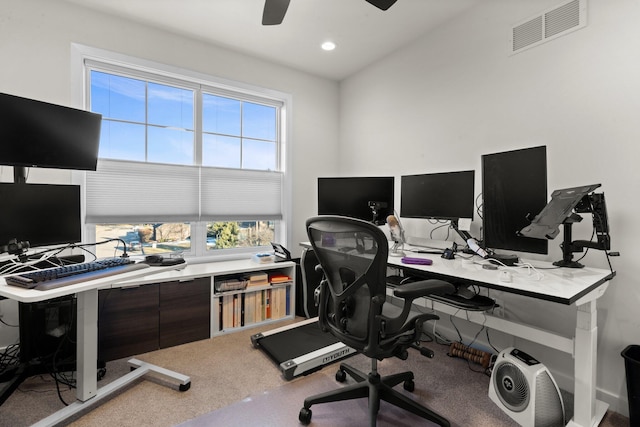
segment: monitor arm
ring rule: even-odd
[[[583,197],[575,208],[575,212],[580,213],[591,213],[593,218],[593,224],[596,237],[596,241],[578,240],[572,241],[572,225],[582,220],[582,216],[572,213],[563,223],[563,242],[561,246],[563,254],[563,259],[554,263],[554,265],[562,267],[579,268],[585,267],[578,262],[573,260],[573,253],[581,252],[586,248],[606,251],[610,250],[610,239],[604,194],[602,193],[592,193]]]
[[[457,233],[467,244],[470,249],[483,258],[486,258],[488,255],[484,249],[480,247],[476,239],[471,236],[470,233],[465,230],[461,230],[458,226],[458,220],[451,220],[450,222],[451,226]]]
[[[384,224],[384,222],[380,222],[378,218],[380,208],[381,209],[383,209],[388,207],[388,203],[384,202],[376,201],[368,201],[368,205],[372,212],[373,217],[371,222],[374,224],[379,225]]]

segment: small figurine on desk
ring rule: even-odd
[[[389,215],[387,218],[387,223],[389,226],[391,238],[394,242],[394,244],[391,249],[389,253],[390,256],[397,256],[404,257],[405,255],[404,250],[403,252],[405,239],[404,232],[403,228],[398,220],[395,215]]]

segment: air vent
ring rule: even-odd
[[[512,27],[510,37],[510,54],[514,54],[538,45],[574,31],[586,26],[587,14],[586,0],[573,0],[558,6],[547,10],[542,13],[524,20]]]

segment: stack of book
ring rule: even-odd
[[[270,274],[268,279],[270,284],[272,285],[285,284],[291,284],[292,282],[292,278],[285,274],[279,272],[275,272]]]
[[[247,280],[247,285],[250,289],[252,287],[265,286],[269,285],[269,277],[267,273],[263,272],[254,272],[245,277],[245,280]]]

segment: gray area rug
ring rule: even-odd
[[[302,407],[305,397],[338,388],[340,384],[322,375],[316,375],[312,374],[306,378],[283,385],[273,390],[251,396],[234,404],[181,424],[182,427],[222,426],[253,426],[258,425],[265,427],[299,426],[298,416],[299,411]],[[336,427],[341,426],[358,426],[369,425],[367,399],[356,399],[358,400],[336,402],[314,405],[311,409],[313,413],[310,426]],[[409,427],[419,425],[431,426],[435,425],[408,412],[382,401],[377,421],[379,426]]]

